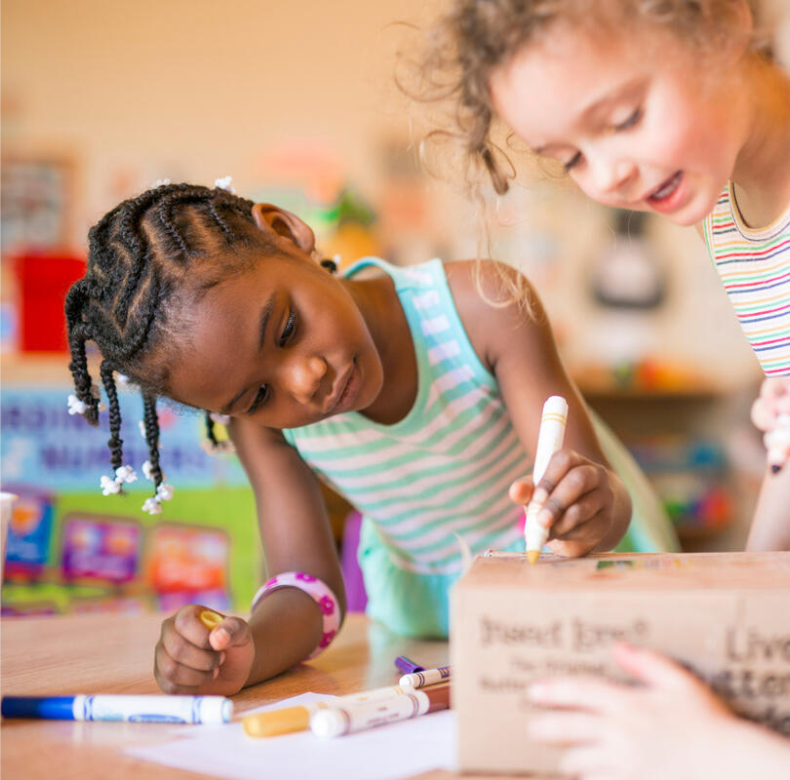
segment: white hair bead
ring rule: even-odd
[[[121,489],[121,483],[107,476],[102,476],[100,479],[100,485],[104,496],[106,496],[119,493]]]
[[[215,180],[214,185],[217,188],[222,189],[231,193],[235,194],[235,190],[232,186],[232,176],[226,176]]]

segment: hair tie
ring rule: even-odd
[[[142,511],[147,512],[152,515],[161,514],[162,510],[161,503],[172,500],[174,493],[174,487],[162,481],[156,490],[156,494],[146,499],[142,507]]]
[[[88,405],[82,401],[74,394],[69,394],[67,398],[68,414],[73,415],[77,414],[84,415],[88,410]],[[91,384],[91,394],[93,398],[99,402],[98,407],[98,411],[104,411],[107,407],[100,402],[101,394],[97,385]]]
[[[230,439],[219,441],[215,443],[208,439],[203,439],[201,442],[201,449],[209,455],[224,455],[235,454],[236,451],[235,446]]]
[[[216,179],[214,183],[215,188],[221,189],[229,192],[232,194],[236,194],[235,190],[232,186],[232,176],[229,175],[222,178]]]
[[[123,485],[132,483],[137,480],[137,475],[131,466],[127,465],[116,468],[115,477],[102,476],[100,479],[100,486],[104,496],[120,493]]]

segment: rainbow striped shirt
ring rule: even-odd
[[[753,229],[746,226],[738,210],[731,183],[728,183],[714,209],[704,222],[704,235],[711,259],[720,277],[746,337],[759,360],[766,376],[790,375],[790,207],[781,217],[765,228]]]

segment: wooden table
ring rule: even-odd
[[[34,618],[8,618],[0,621],[2,695],[68,695],[78,693],[160,693],[152,674],[153,652],[163,615],[101,615]],[[0,774],[4,780],[111,780],[185,780],[205,776],[131,758],[123,753],[124,748],[171,741],[172,725],[31,720],[3,720],[0,729]],[[318,658],[263,684],[249,688],[234,697],[236,714],[308,691],[338,695],[395,683],[397,676],[392,660],[402,653],[429,667],[448,662],[448,646],[446,642],[410,640],[391,634],[384,627],[360,615],[351,615],[331,648]],[[419,776],[423,780],[449,780],[457,775],[442,770]]]

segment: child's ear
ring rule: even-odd
[[[294,244],[305,253],[309,255],[315,247],[315,237],[311,228],[295,215],[272,204],[258,203],[253,206],[252,215],[257,228],[265,232],[272,232],[286,239]]]

